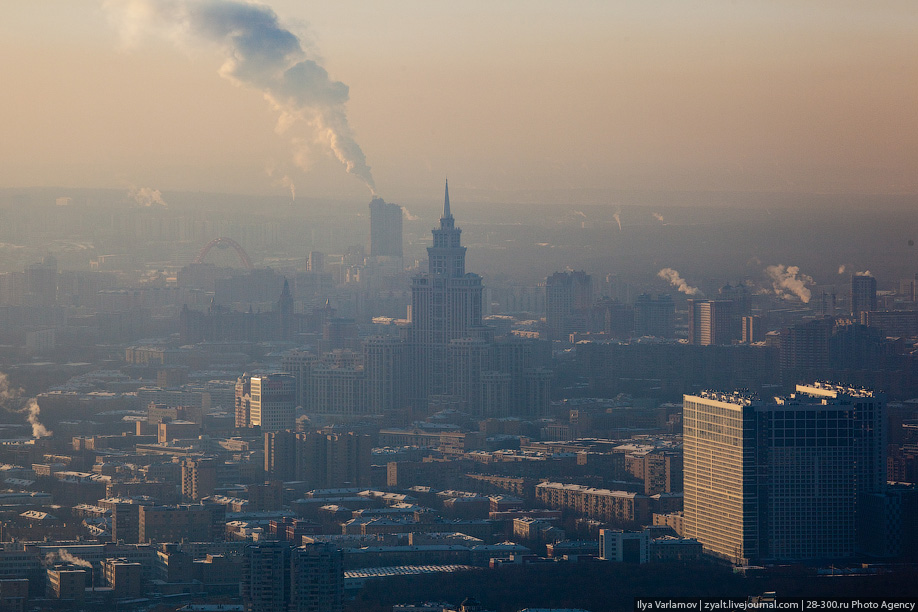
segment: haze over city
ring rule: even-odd
[[[305,2],[290,0],[45,0],[6,6],[0,14],[0,115],[5,119],[0,143],[0,610],[15,612],[653,612],[660,610],[914,610],[918,602],[918,61],[918,4],[911,1],[703,1]]]
[[[344,105],[350,125],[384,196],[401,202],[424,197],[449,174],[456,189],[499,202],[525,192],[527,200],[554,203],[553,190],[800,192],[914,194],[918,188],[918,120],[915,116],[918,8],[911,2],[682,2],[628,3],[476,2],[448,5],[403,0],[380,6],[368,2],[304,3],[281,0],[259,6],[300,39],[305,58],[313,59],[349,91]],[[278,116],[255,87],[237,86],[217,73],[227,60],[226,45],[158,18],[153,11],[203,3],[137,1],[84,3],[53,0],[7,6],[1,26],[0,60],[7,84],[0,108],[6,122],[0,158],[0,184],[13,187],[50,185],[78,187],[149,186],[156,189],[262,194],[285,193],[284,175],[306,196],[348,198],[365,195],[360,181],[351,180],[322,143],[308,143],[303,166],[296,165],[291,138],[312,138],[310,132],[276,134]]]

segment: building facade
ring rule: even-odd
[[[843,559],[856,553],[859,523],[866,511],[858,501],[866,495],[882,491],[885,486],[885,465],[881,457],[885,446],[885,398],[871,391],[819,383],[797,386],[796,393],[767,402],[750,395],[707,392],[683,397],[684,453],[684,504],[683,535],[699,540],[709,554],[740,564],[761,560],[790,561]]]

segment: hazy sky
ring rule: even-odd
[[[416,0],[312,2],[276,0],[267,4],[332,80],[348,85],[347,122],[370,167],[380,195],[394,201],[439,195],[446,174],[456,189],[501,195],[523,190],[597,189],[918,193],[918,2],[800,1],[562,1],[521,0],[443,2]],[[294,183],[298,195],[366,198],[368,189],[333,156],[326,139],[316,143],[308,125],[277,133],[278,113],[256,88],[235,84],[219,74],[228,50],[202,36],[182,36],[152,21],[130,38],[100,1],[41,0],[7,3],[0,25],[1,116],[0,187],[55,185],[81,187],[127,187],[283,194]]]

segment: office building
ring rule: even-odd
[[[209,457],[203,458],[187,458],[182,463],[182,497],[187,500],[198,501],[213,494],[217,483],[217,461]]]
[[[267,541],[256,545],[248,546],[245,550],[240,591],[246,612],[274,612],[287,610],[290,600],[290,562],[291,548],[286,542]]]
[[[734,303],[729,300],[702,300],[688,299],[688,339],[690,343],[705,346],[731,344],[737,334],[734,333]]]
[[[665,338],[671,338],[675,336],[675,304],[669,295],[660,295],[655,297],[647,294],[641,294],[634,302],[634,334],[639,337],[644,336],[651,336]]]
[[[405,329],[403,337],[411,364],[406,373],[410,400],[419,405],[426,405],[428,396],[449,394],[447,352],[450,341],[475,336],[488,331],[482,327],[482,278],[465,270],[466,247],[461,245],[461,229],[455,226],[455,221],[450,209],[448,183],[445,192],[443,212],[438,229],[432,230],[433,244],[428,250],[428,272],[412,278],[411,325]]]
[[[885,445],[884,396],[869,391],[818,383],[798,386],[796,393],[767,402],[750,395],[708,392],[684,396],[683,409],[684,444],[684,506],[683,535],[701,541],[707,553],[740,564],[761,560],[790,561],[843,559],[855,554],[860,496],[884,489],[886,469],[880,456]]]
[[[343,605],[343,591],[344,577],[342,552],[332,544],[316,542],[293,549],[291,553],[291,579],[289,612],[341,612]]]
[[[247,612],[341,612],[343,605],[343,560],[341,551],[329,543],[312,543],[299,547],[292,547],[289,543],[281,541],[267,541],[246,548],[243,563],[242,581],[240,587],[243,603]]]
[[[82,602],[85,596],[86,585],[91,579],[88,571],[69,564],[60,564],[47,569],[47,594],[49,598]]]
[[[568,341],[570,334],[589,331],[591,310],[593,306],[593,289],[591,276],[582,271],[572,271],[568,272],[557,272],[546,278],[546,320],[550,339],[556,341]]]
[[[369,205],[370,215],[370,246],[369,253],[370,257],[388,257],[401,258],[403,254],[403,215],[401,206],[385,202],[382,198],[374,197]]]
[[[760,315],[747,315],[742,317],[742,342],[746,344],[756,343],[765,341],[765,328],[764,321]]]
[[[275,432],[265,432],[264,440],[265,473],[273,479],[283,482],[293,481],[296,476],[296,457],[297,433],[292,431],[277,431]]]
[[[264,432],[293,429],[295,425],[296,380],[293,376],[285,374],[266,375],[252,376],[250,380],[249,426],[260,426]]]
[[[864,312],[877,310],[877,292],[876,279],[868,273],[853,275],[851,279],[851,314],[859,319],[860,313]]]

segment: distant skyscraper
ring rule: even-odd
[[[567,340],[571,333],[588,331],[589,326],[590,311],[593,305],[593,289],[591,276],[582,271],[557,272],[546,279],[546,319],[552,340]]]
[[[447,351],[451,340],[470,337],[485,331],[482,327],[482,281],[480,275],[465,272],[466,247],[461,245],[461,229],[456,226],[450,210],[448,184],[445,191],[444,208],[439,228],[433,230],[433,245],[428,248],[429,272],[413,277],[412,282],[411,325],[405,332],[404,337],[412,364],[407,373],[409,377],[409,393],[413,401],[426,403],[427,396],[448,394]]]
[[[706,345],[722,345],[732,343],[735,336],[733,325],[735,321],[734,314],[734,303],[729,300],[700,300],[688,299],[688,339],[691,344]]]
[[[382,199],[377,197],[372,200],[369,205],[370,213],[370,257],[396,257],[401,258],[403,254],[403,217],[401,205],[386,202]]]
[[[823,384],[798,386],[795,394],[768,402],[747,395],[706,392],[684,396],[684,536],[698,539],[711,554],[739,563],[761,560],[791,561],[850,557],[856,550],[859,496],[883,490],[886,471],[879,448],[885,448],[884,396],[868,391]]]
[[[252,376],[250,380],[249,421],[247,426],[260,426],[264,432],[293,429],[295,424],[296,379],[292,376],[287,374],[270,374],[272,375]],[[237,382],[237,390],[241,384]]]
[[[876,278],[867,274],[858,274],[851,277],[851,314],[858,318],[862,312],[873,311],[877,310]]]
[[[652,336],[666,338],[671,338],[675,336],[675,329],[674,320],[675,306],[671,297],[667,295],[662,295],[655,297],[642,293],[634,302],[634,335],[639,336]]]

